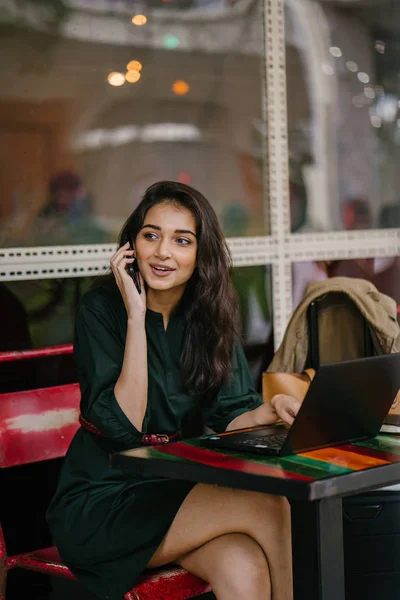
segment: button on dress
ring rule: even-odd
[[[116,285],[94,287],[82,296],[76,319],[74,353],[79,375],[82,415],[103,433],[100,437],[82,428],[77,431],[64,460],[56,492],[47,511],[47,519],[55,542],[63,559],[83,585],[101,599],[119,600],[131,588],[161,543],[182,503],[195,484],[166,478],[127,474],[110,466],[110,453],[141,446],[142,433],[173,433],[180,430],[182,421],[202,399],[187,394],[181,385],[180,356],[185,333],[185,310],[181,309],[172,315],[165,331],[162,315],[148,309],[146,313],[146,327],[148,362],[148,404],[141,433],[136,429],[119,406],[114,394],[114,388],[122,367],[127,327],[127,316],[122,297]],[[203,423],[215,431],[223,431],[234,418],[263,404],[260,396],[255,392],[242,347],[237,343],[232,356],[232,377],[202,410]],[[135,402],[135,389],[131,400]]]

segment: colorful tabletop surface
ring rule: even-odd
[[[211,483],[280,494],[299,499],[314,500],[332,496],[337,496],[400,482],[400,438],[385,434],[369,440],[311,451],[285,457],[268,457],[247,453],[240,453],[224,450],[211,450],[200,446],[198,440],[193,439],[156,446],[133,449],[113,455],[111,464],[126,471]]]

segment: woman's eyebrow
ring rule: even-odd
[[[176,228],[175,233],[190,234],[194,236],[196,239],[196,234],[194,233],[190,230],[181,229],[177,229]],[[156,225],[150,224],[144,224],[142,227],[142,229],[146,228],[150,228],[155,229],[159,231],[161,231],[161,227]]]
[[[177,229],[176,231],[175,229],[175,233],[190,234],[194,236],[195,238],[196,236],[197,235],[190,230],[181,229]]]

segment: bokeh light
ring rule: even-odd
[[[163,37],[163,45],[168,49],[173,49],[177,48],[180,44],[180,40],[179,39],[176,35],[168,34]]]
[[[356,72],[358,70],[358,66],[356,62],[352,61],[347,61],[346,64],[347,69],[352,72]]]
[[[369,75],[367,73],[363,72],[359,72],[357,75],[358,79],[363,83],[369,83],[370,79]]]
[[[366,97],[370,99],[374,99],[376,95],[375,92],[375,90],[371,87],[365,87],[364,89],[364,93]]]
[[[142,64],[137,60],[131,60],[127,65],[127,70],[130,71],[136,71],[138,72],[142,70]]]
[[[382,119],[379,117],[375,115],[371,115],[373,116],[370,116],[370,120],[373,127],[378,128],[380,128],[382,125]]]
[[[136,14],[132,19],[132,23],[136,25],[137,26],[141,26],[146,24],[147,22],[147,18],[146,16],[141,14]]]
[[[398,112],[398,101],[397,97],[393,94],[387,94],[378,98],[377,99],[375,105],[371,110],[371,114],[376,114],[383,122],[388,123],[392,123],[396,120]]]
[[[172,87],[172,91],[176,94],[179,95],[183,95],[187,94],[189,90],[189,86],[187,82],[183,80],[177,80],[173,83]]]
[[[180,171],[178,175],[178,182],[188,185],[191,183],[192,177],[190,173],[186,171]]]
[[[340,48],[336,46],[333,46],[329,48],[330,53],[335,57],[338,58],[342,56],[342,52]]]
[[[122,73],[118,72],[110,72],[107,78],[109,84],[116,87],[121,86],[125,83],[125,77]]]
[[[332,76],[330,75],[334,75],[334,69],[331,65],[327,64],[323,64],[322,67],[323,72],[327,75]]]
[[[127,71],[127,73],[125,75],[125,79],[130,83],[135,83],[140,80],[141,74],[137,71]]]

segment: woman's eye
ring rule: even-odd
[[[192,243],[191,241],[185,238],[178,238],[177,241],[179,245],[188,245]]]
[[[157,239],[157,235],[154,233],[152,233],[148,232],[150,233],[145,233],[144,236],[146,239],[152,240]]]

